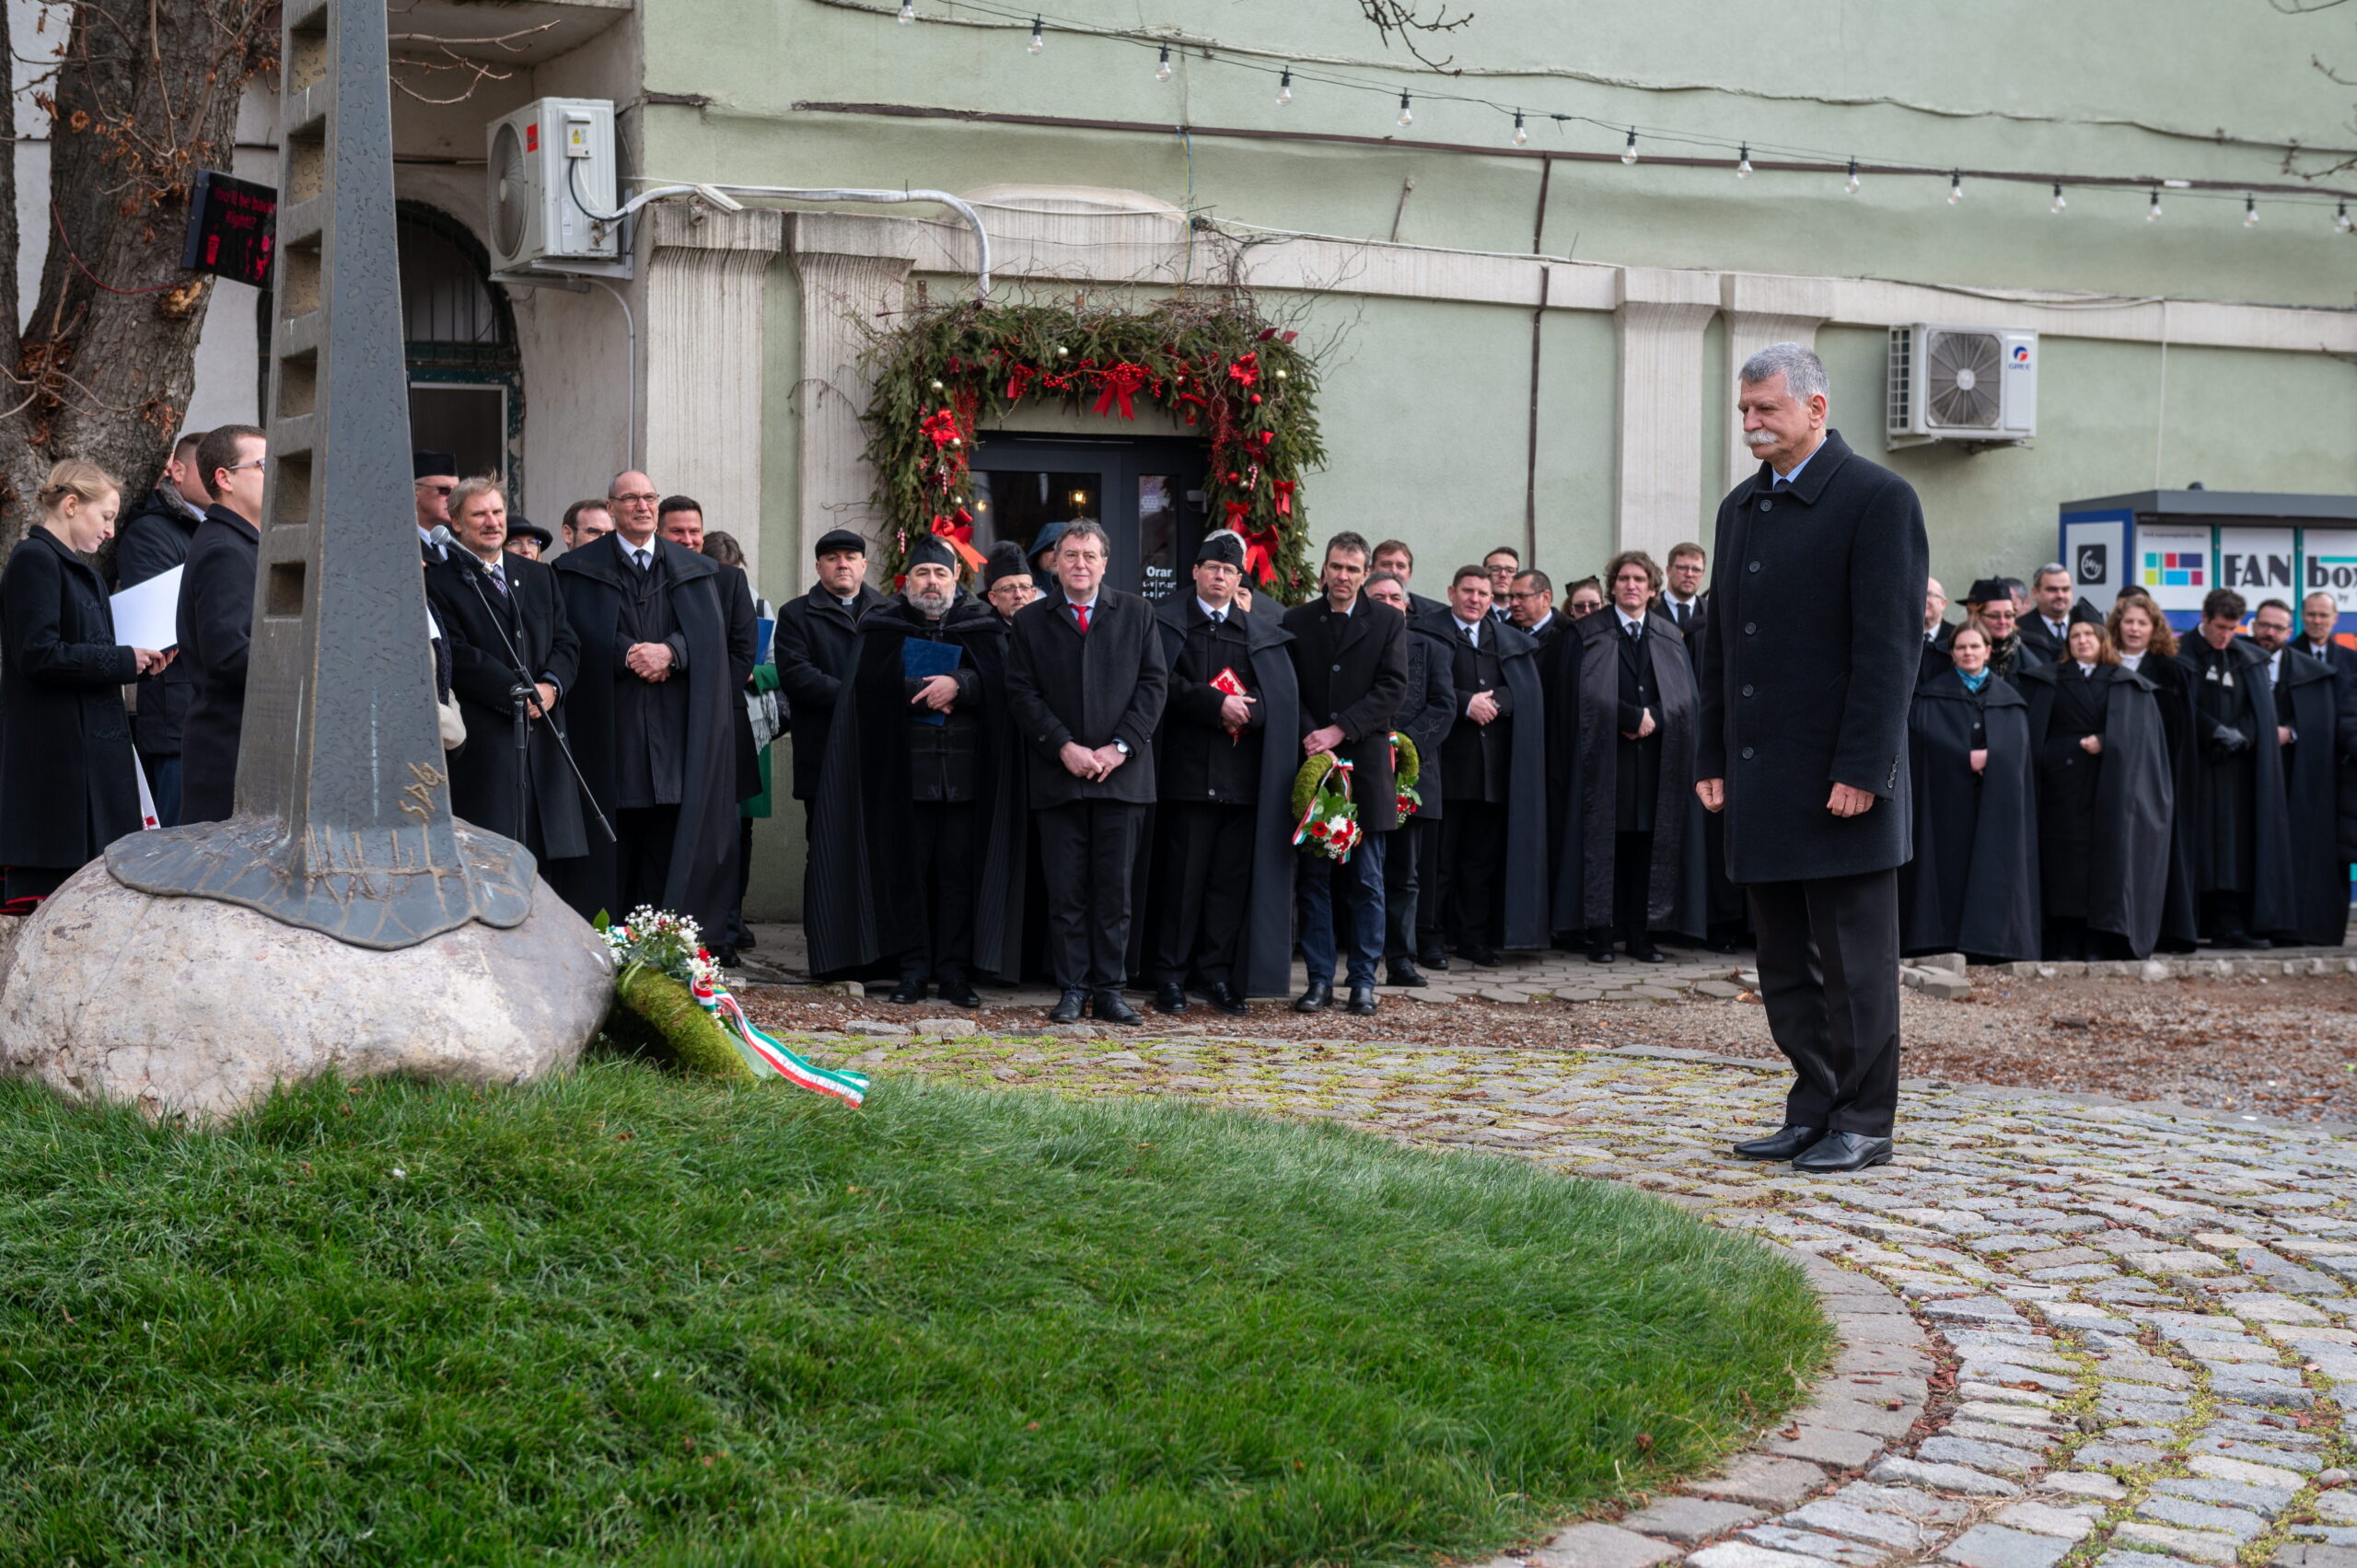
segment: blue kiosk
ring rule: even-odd
[[[2061,504],[2060,560],[2073,570],[2079,598],[2107,613],[2120,590],[2132,583],[2147,590],[2180,632],[2197,622],[2202,598],[2216,587],[2233,587],[2253,605],[2267,598],[2281,598],[2293,606],[2295,627],[2302,600],[2316,591],[2333,594],[2340,609],[2337,635],[2346,643],[2357,628],[2357,495],[2212,491],[2198,488],[2151,490]]]

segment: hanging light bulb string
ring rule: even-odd
[[[1638,137],[1673,146],[1710,150],[1719,157],[1655,158],[1676,164],[1731,167],[1741,179],[1762,168],[1783,172],[1845,171],[1844,190],[1855,195],[1864,172],[1882,177],[1948,177],[1950,204],[1961,203],[1963,175],[2005,182],[2074,186],[2095,191],[2153,191],[2148,220],[2159,215],[2158,190],[2142,178],[2069,174],[2060,180],[2051,173],[1911,164],[1864,164],[1855,157],[1809,147],[1737,140],[1731,151],[1723,138],[1570,112],[1535,111],[1560,128],[1585,126],[1625,135],[1619,160],[1627,166],[1638,162]],[[1277,104],[1291,104],[1296,82],[1352,92],[1399,96],[1400,127],[1414,124],[1414,91],[1293,63],[1274,66],[1230,53],[1214,54],[1207,45],[1203,58],[1228,68],[1277,76]],[[2314,184],[2259,185],[2233,180],[2174,180],[2164,182],[2182,195],[2198,200],[2245,200],[2246,226],[2256,226],[2256,194],[2297,203],[2337,203],[2335,227],[2351,192]],[[1527,151],[1529,109],[1474,94],[1428,87],[1420,94],[1427,101],[1488,110],[1512,122],[1517,156],[1579,157],[1577,150]],[[1156,79],[1168,80],[1171,70],[1171,42],[1060,17],[1056,30],[1157,51]],[[1044,48],[1045,13],[1004,7],[986,0],[946,0],[957,10],[1031,27],[1028,52],[1037,55]],[[914,0],[900,0],[896,17],[904,26],[918,19]],[[1754,163],[1754,148],[1771,157]],[[2068,205],[2058,193],[2057,212]]]

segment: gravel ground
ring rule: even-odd
[[[2357,1122],[2357,976],[2197,978],[2151,983],[2122,979],[2029,981],[1977,970],[1969,997],[1945,1002],[1902,993],[1907,1074],[1954,1082],[2090,1092],[2305,1120]],[[1377,1017],[1361,1020],[1337,1011],[1304,1016],[1282,1003],[1256,1003],[1248,1018],[1228,1019],[1201,1005],[1170,1021],[1150,1015],[1141,1038],[1186,1032],[1212,1038],[1399,1041],[1421,1045],[1456,1045],[1473,1040],[1522,1049],[1675,1047],[1759,1058],[1776,1055],[1759,1003],[1749,998],[1672,1002],[1499,1005],[1470,1001],[1438,1008],[1387,998]],[[749,985],[744,995],[757,1020],[786,1032],[835,1030],[860,1017],[901,1025],[956,1012],[936,1002],[914,1008],[795,987]],[[1040,1007],[990,1007],[970,1016],[992,1034],[1038,1034],[1043,1026]]]

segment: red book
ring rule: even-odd
[[[1248,690],[1230,666],[1225,668],[1208,683],[1214,689],[1229,696],[1244,697],[1248,695]],[[1240,731],[1231,731],[1231,746],[1240,743]]]

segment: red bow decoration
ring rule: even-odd
[[[971,543],[973,531],[971,516],[964,507],[958,507],[952,517],[934,516],[931,525],[931,533],[945,540],[971,571],[980,571],[985,563],[985,558]]]
[[[1038,373],[1033,367],[1027,366],[1016,366],[1010,373],[1006,392],[1006,401],[1011,403],[1017,401],[1026,394],[1031,382],[1037,378]]]
[[[929,416],[921,423],[921,432],[931,439],[936,449],[946,447],[952,440],[962,436],[954,412],[948,408],[944,408],[936,413]]]
[[[1272,480],[1271,484],[1274,499],[1274,510],[1279,517],[1291,517],[1293,510],[1293,496],[1298,482],[1288,480]]]
[[[1256,384],[1260,377],[1260,371],[1256,353],[1247,353],[1230,366],[1227,372],[1228,377],[1248,389]]]
[[[1132,397],[1149,379],[1150,373],[1146,366],[1131,362],[1120,362],[1099,374],[1100,394],[1093,410],[1098,416],[1106,415],[1117,401],[1120,416],[1126,420],[1134,420]]]
[[[1257,341],[1263,342],[1277,340],[1288,344],[1295,343],[1299,333],[1295,331],[1289,330],[1282,331],[1272,327],[1265,329],[1259,333]]]

